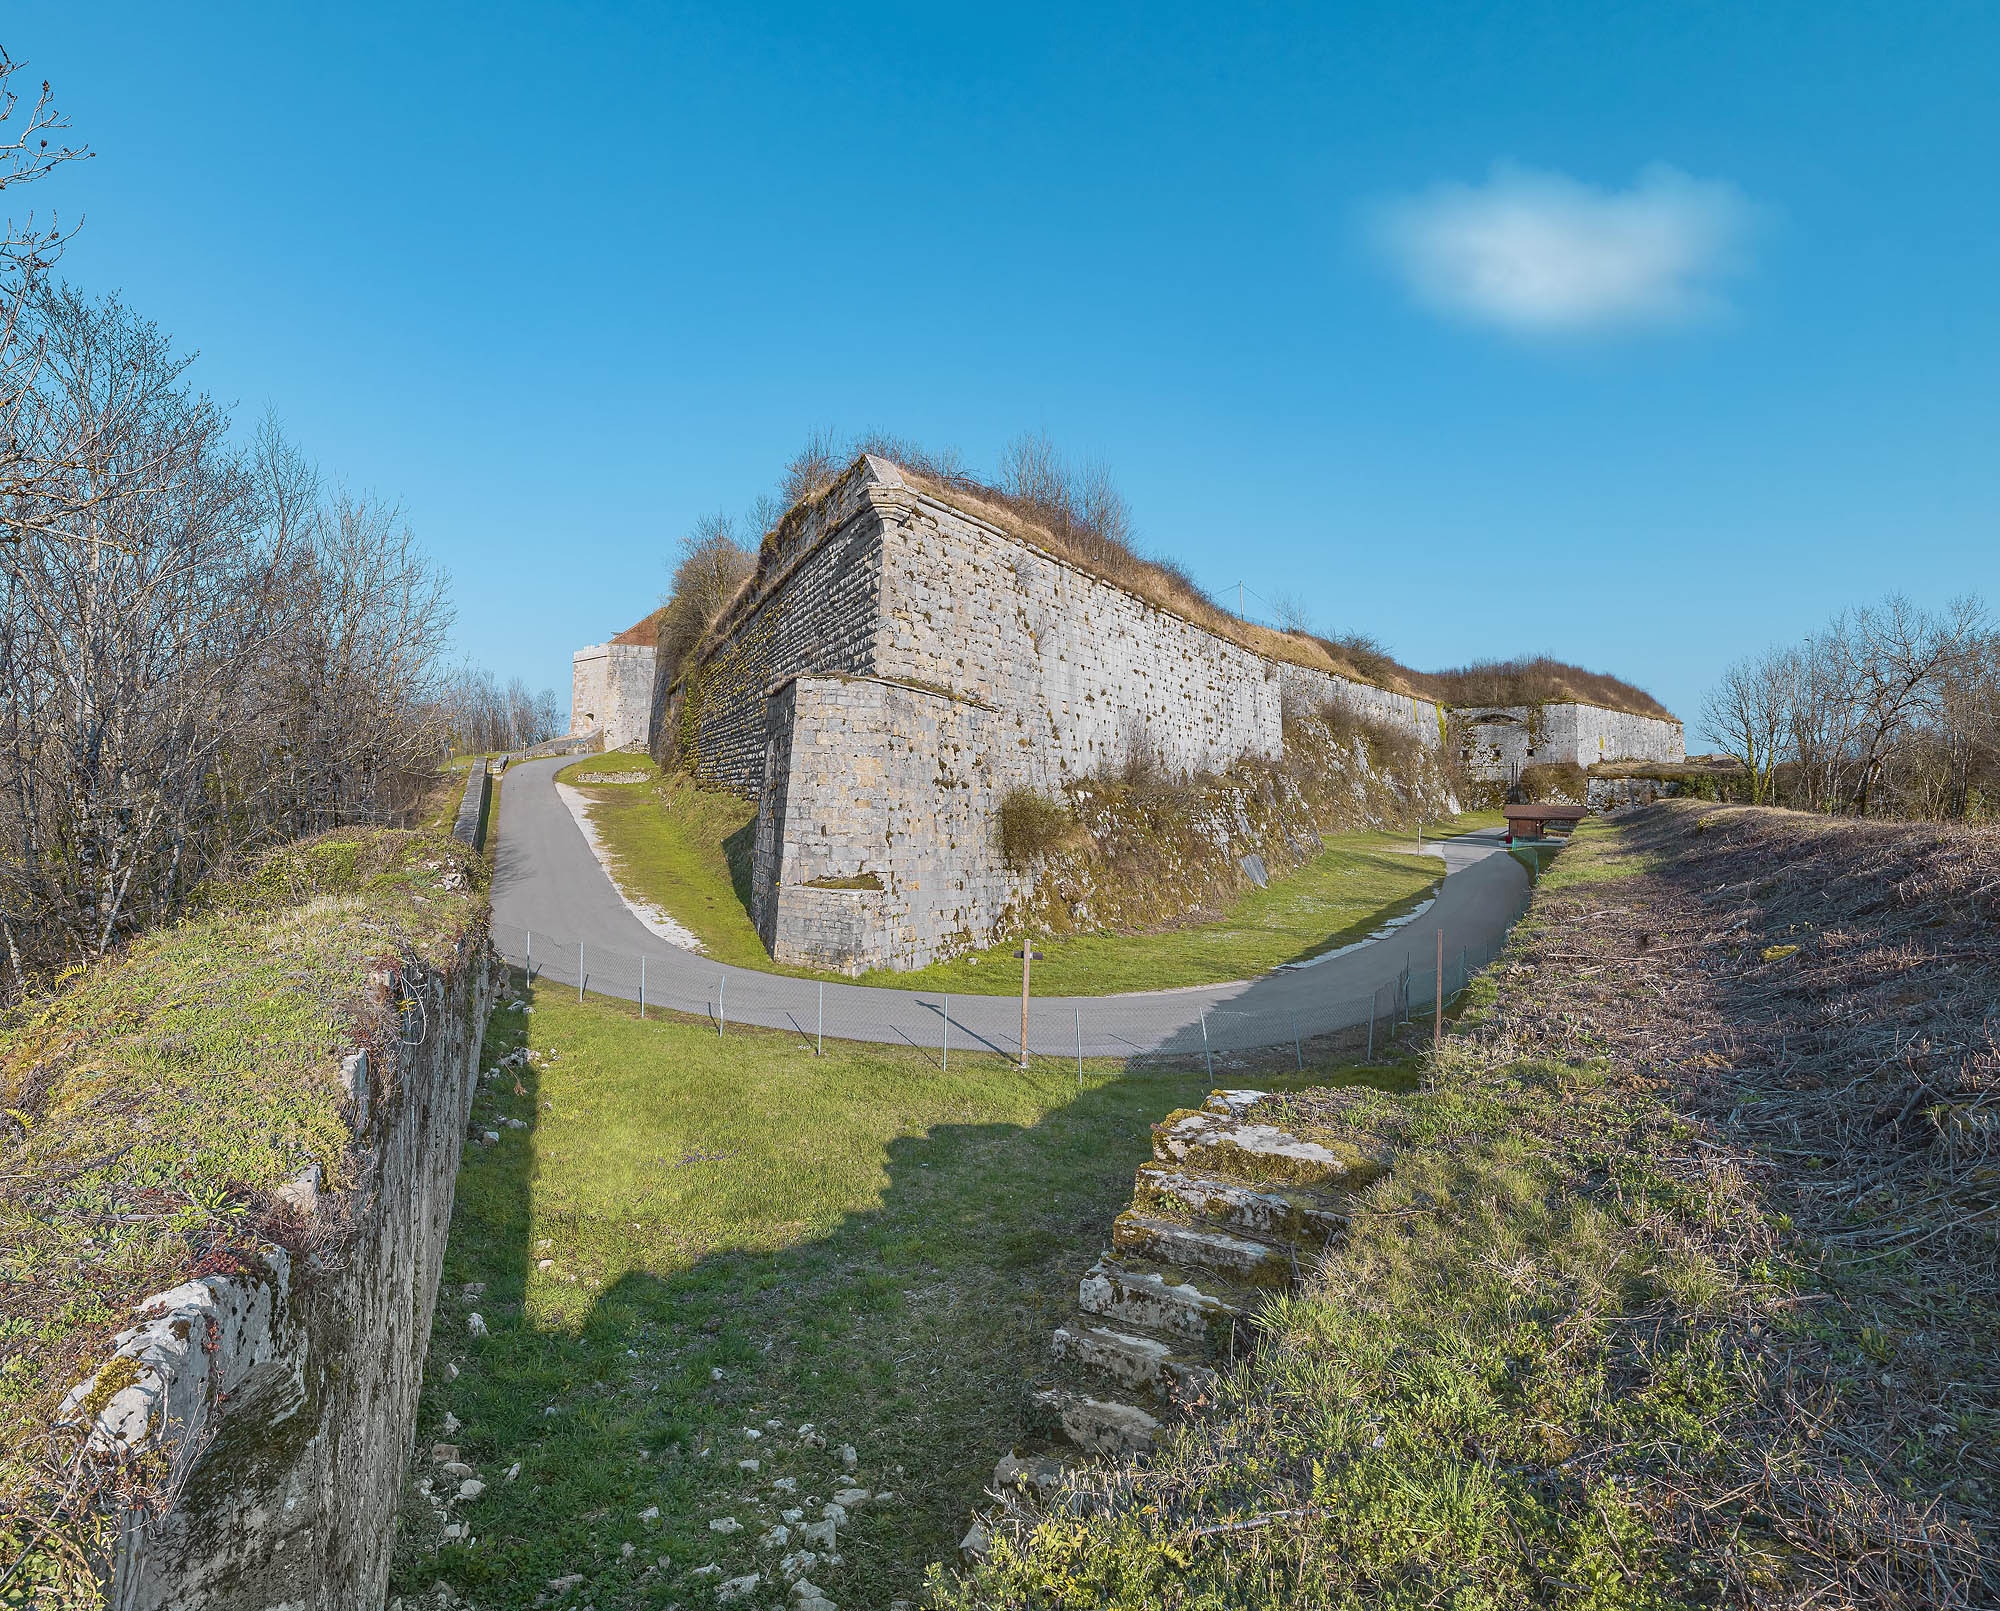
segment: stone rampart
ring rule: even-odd
[[[573,655],[571,736],[600,733],[606,750],[647,745],[653,709],[656,650],[648,645],[611,642],[582,649]]]
[[[1680,722],[1574,703],[1551,703],[1537,706],[1487,706],[1455,709],[1451,714],[1458,733],[1461,760],[1472,777],[1483,782],[1511,783],[1527,765],[1570,763],[1586,768],[1601,761],[1639,760],[1678,763],[1685,759],[1684,735]]]
[[[1256,653],[972,512],[871,455],[768,538],[755,585],[727,614],[669,699],[651,740],[656,755],[682,757],[701,781],[760,801],[752,906],[760,931],[778,960],[843,968],[912,967],[987,940],[1018,887],[1001,863],[994,828],[1001,800],[1018,787],[1046,794],[1137,760],[1172,774],[1220,773],[1246,758],[1276,759],[1284,753],[1286,712],[1335,706],[1436,749],[1445,739],[1436,704]],[[1679,744],[1679,727],[1575,707],[1549,707],[1535,717],[1565,755],[1653,754]]]
[[[896,681],[862,677],[800,677],[782,686],[769,701],[768,783],[760,801],[753,865],[753,919],[776,961],[851,971],[914,967],[987,938],[1014,888],[994,846],[992,821],[997,804],[996,757],[1005,755],[1011,724],[992,706]]]
[[[379,985],[409,1003],[387,1052],[350,1055],[344,1070],[360,1175],[343,1194],[339,1239],[331,1251],[298,1259],[266,1247],[260,1270],[194,1279],[137,1306],[138,1324],[118,1337],[115,1358],[128,1381],[97,1413],[88,1441],[98,1459],[164,1454],[181,1475],[177,1494],[163,1516],[124,1524],[111,1566],[107,1600],[116,1611],[199,1606],[209,1611],[377,1611],[385,1603],[396,1507],[408,1453],[489,997],[489,952],[482,927],[462,942],[458,964],[443,973],[407,967]],[[309,1222],[333,1210],[315,1173],[285,1190]],[[93,1393],[88,1381],[71,1394],[71,1408]]]

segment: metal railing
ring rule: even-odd
[[[583,942],[560,934],[496,924],[492,938],[500,956],[538,982],[636,1004],[642,1017],[663,1012],[704,1021],[721,1037],[747,1027],[779,1030],[817,1049],[829,1039],[911,1046],[926,1051],[946,1070],[954,1054],[992,1053],[1018,1062],[1024,1056],[1019,994],[976,995],[874,987],[718,966],[687,953],[649,956]],[[1369,995],[1314,994],[1309,969],[1277,971],[1216,1002],[1190,992],[1031,1000],[1025,1054],[1037,1062],[1119,1058],[1134,1066],[1200,1066],[1217,1075],[1240,1069],[1280,1070],[1384,1051],[1401,1026],[1428,1023],[1437,1008],[1439,973],[1406,965]],[[1444,1005],[1449,1005],[1494,954],[1491,948],[1455,948],[1444,956]]]

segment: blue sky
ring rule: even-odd
[[[569,651],[628,625],[659,598],[675,541],[705,511],[747,507],[812,428],[890,430],[987,464],[1024,428],[1113,465],[1146,541],[1219,593],[1297,594],[1323,631],[1367,630],[1420,667],[1542,649],[1640,682],[1689,719],[1721,664],[1895,587],[1929,604],[1969,590],[2000,604],[2000,10],[1944,5],[871,8],[119,5],[16,10],[0,43],[49,79],[95,157],[36,188],[35,207],[86,217],[63,271],[126,297],[200,353],[200,380],[248,421],[270,405],[330,473],[397,498],[454,577],[465,653],[567,696]]]

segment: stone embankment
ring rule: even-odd
[[[984,1552],[995,1530],[1031,1525],[1079,1458],[1144,1459],[1168,1422],[1199,1409],[1209,1396],[1219,1369],[1250,1344],[1252,1315],[1270,1296],[1295,1289],[1346,1228],[1351,1196],[1385,1173],[1386,1162],[1340,1142],[1299,1134],[1259,1113],[1266,1092],[1218,1089],[1199,1110],[1179,1110],[1154,1127],[1153,1157],[1137,1171],[1132,1206],[1114,1222],[1111,1246],[1079,1283],[1076,1313],[1056,1328],[1051,1342],[1058,1384],[1036,1395],[1050,1430],[1045,1445],[1010,1450],[995,1467],[992,1490],[998,1508],[975,1519],[961,1546],[969,1556]]]
[[[324,924],[311,940],[359,985],[353,1000],[318,1000],[319,1020],[354,1050],[292,1069],[268,1047],[263,1085],[241,1098],[248,1109],[279,1085],[299,1110],[325,1111],[323,1158],[271,1192],[248,1186],[247,1234],[196,1259],[187,1279],[133,1302],[107,1290],[99,1296],[131,1318],[54,1415],[108,1511],[108,1557],[97,1563],[103,1601],[120,1611],[201,1606],[206,1611],[376,1611],[385,1601],[394,1529],[494,974],[477,863],[445,841],[371,832],[350,843],[335,837],[286,854],[285,869],[312,897],[244,928],[245,942],[203,966],[246,973],[308,921]],[[245,986],[233,1010],[271,1015],[278,1009]],[[169,1095],[142,1133],[183,1122]],[[232,1140],[205,1130],[184,1136],[187,1154]],[[349,871],[313,887],[312,868],[344,865]]]

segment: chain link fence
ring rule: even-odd
[[[640,954],[587,943],[561,934],[496,923],[492,939],[500,956],[538,982],[636,1004],[642,1017],[661,1012],[704,1021],[721,1037],[746,1026],[785,1032],[818,1049],[828,1040],[905,1045],[924,1051],[947,1069],[953,1056],[983,1053],[1034,1061],[1118,1058],[1131,1067],[1204,1068],[1213,1074],[1307,1068],[1384,1049],[1402,1026],[1427,1021],[1436,1009],[1440,972],[1406,965],[1392,979],[1363,996],[1313,990],[1313,963],[1287,965],[1217,1002],[1205,991],[1029,1000],[1025,1036],[1019,995],[973,995],[862,986],[717,965],[693,953]],[[1447,1007],[1493,956],[1494,947],[1445,951],[1442,980]]]

